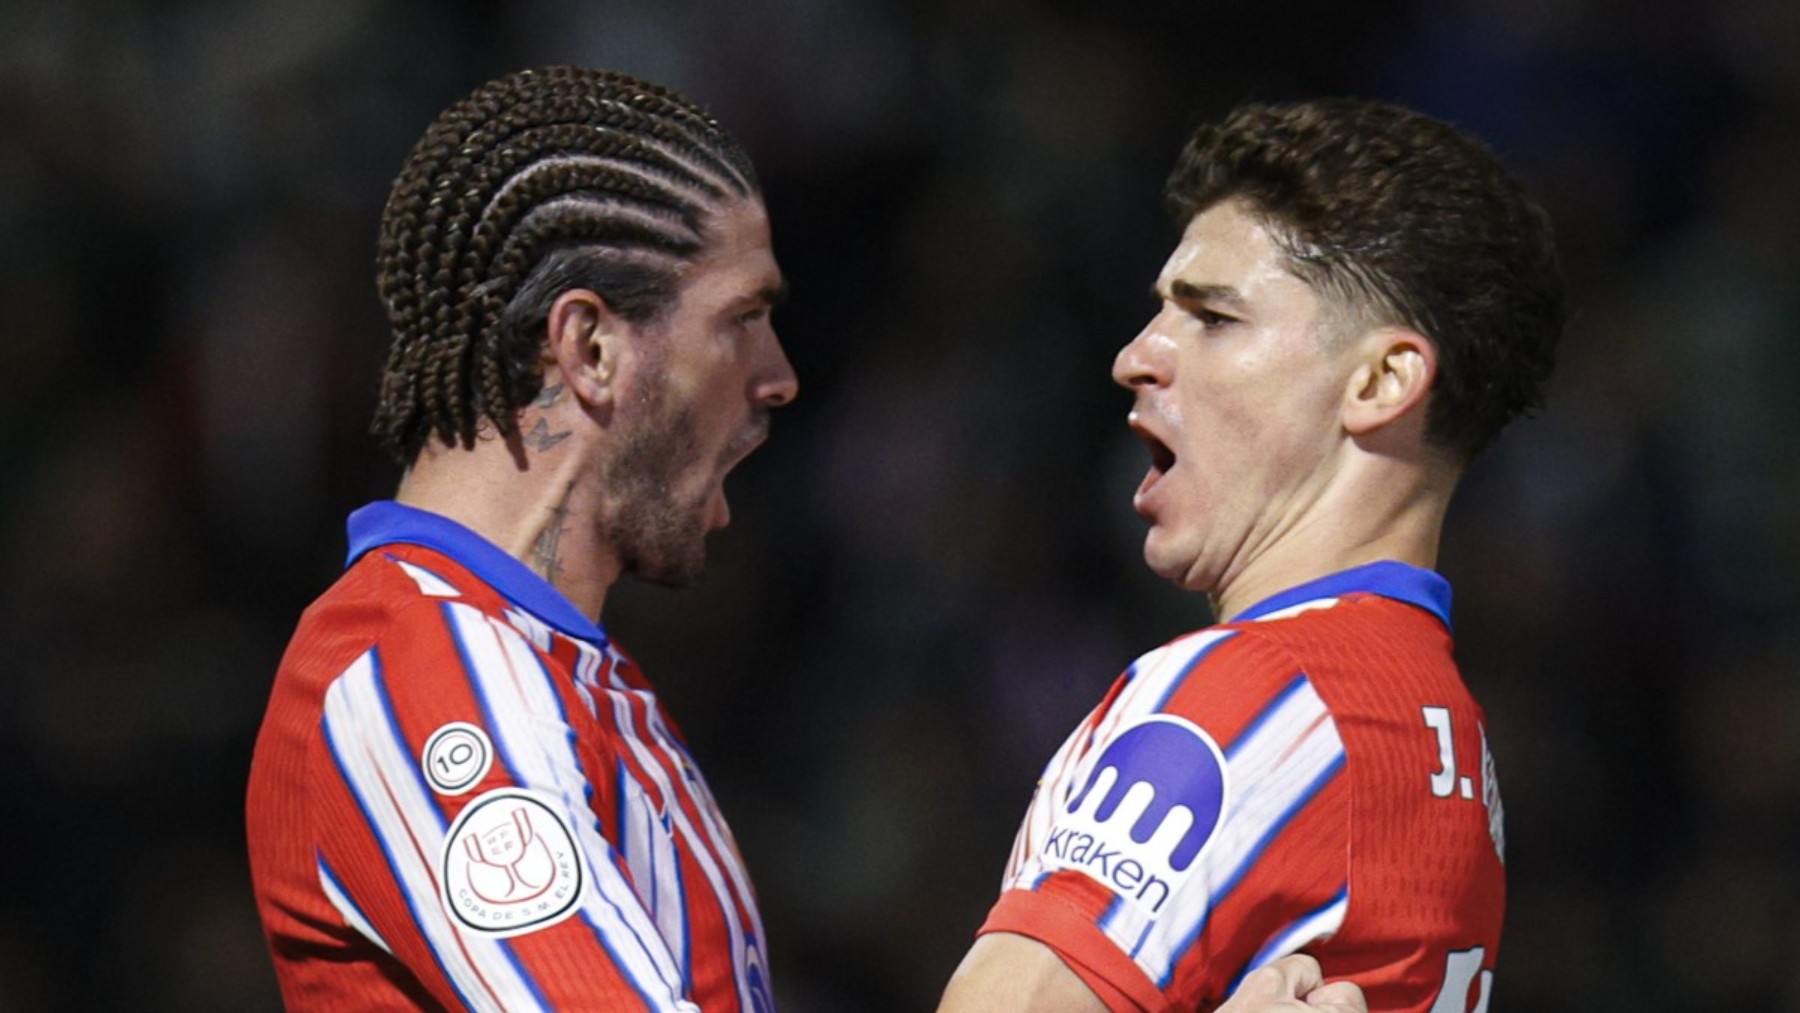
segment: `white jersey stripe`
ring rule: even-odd
[[[1348,884],[1321,908],[1302,917],[1286,929],[1275,934],[1238,974],[1228,989],[1234,992],[1247,974],[1280,958],[1291,954],[1315,941],[1331,937],[1342,925],[1348,908]]]
[[[638,735],[631,701],[639,699],[648,715],[655,715],[656,708],[649,694],[633,689],[615,674],[607,694],[612,700],[617,726],[635,758],[667,803],[664,810],[674,821],[681,834],[693,844],[692,853],[715,895],[720,898],[732,951],[733,972],[742,1010],[753,1009],[742,955],[745,951],[745,934],[732,895],[720,870],[716,843],[696,831],[679,801],[681,797],[672,786],[667,759]],[[659,723],[647,723],[652,736],[664,734]],[[710,800],[697,800],[696,808],[704,811]],[[663,754],[670,752],[666,745],[659,743]],[[673,767],[681,769],[678,757]]]
[[[394,559],[402,572],[412,579],[422,594],[428,597],[443,598],[460,597],[462,592],[452,584],[440,576],[422,566],[403,560]]]
[[[734,837],[723,819],[722,812],[704,779],[697,774],[686,782],[699,803],[697,807],[708,833],[712,849],[732,881],[739,906],[750,915],[753,932],[758,940],[763,939],[763,928],[760,922],[760,914],[747,873],[740,860]],[[664,727],[660,708],[646,708],[659,742],[679,756],[681,769],[698,772],[700,768],[680,738]]]
[[[1203,887],[1176,895],[1136,955],[1152,979],[1166,984],[1179,957],[1195,943],[1207,924],[1212,909],[1241,882],[1275,837],[1343,767],[1344,748],[1323,701],[1303,675],[1256,719],[1227,752],[1227,782],[1242,789],[1232,792],[1225,816],[1201,857],[1194,881]]]
[[[621,760],[616,766],[615,775],[621,855],[639,896],[666,943],[672,948],[684,982],[692,983],[692,971],[685,901],[682,891],[679,856],[666,814],[660,814]]]
[[[468,961],[491,1002],[480,1003],[474,1008],[506,1011],[544,1008],[544,998],[534,982],[526,975],[506,941],[467,935],[447,914],[439,893],[442,853],[448,826],[400,729],[381,672],[378,655],[374,678],[370,685],[382,717],[381,760],[385,785],[392,794],[394,803],[405,810],[408,824],[421,830],[412,836],[417,861],[424,867],[431,894],[421,897],[420,909],[429,913],[432,948],[440,948],[439,938],[446,937]],[[405,776],[386,778],[385,771],[403,771]]]
[[[624,959],[603,925],[595,921],[592,912],[584,907],[581,913],[582,921],[587,924],[602,948],[615,966],[624,967]],[[673,1009],[687,1013],[698,1013],[697,1007],[681,998],[675,999],[676,1005],[672,1007],[658,1001],[647,993],[635,978],[626,974],[625,979],[632,987],[647,1010],[654,1011]],[[623,913],[615,911],[623,921]]]
[[[1270,746],[1271,739],[1261,734],[1268,723],[1286,713],[1284,709],[1299,694],[1310,689],[1310,682],[1303,673],[1296,676],[1292,682],[1271,700],[1267,707],[1250,721],[1234,742],[1224,748],[1228,762],[1236,762],[1247,747]]]
[[[582,902],[583,919],[617,958],[617,966],[654,1009],[694,1009],[683,997],[679,970],[635,893],[608,857],[611,850],[591,809],[590,786],[573,749],[575,738],[549,674],[527,639],[510,625],[492,619],[473,606],[448,602],[444,607],[450,630],[488,715],[497,753],[518,785],[545,791],[560,800],[588,859],[593,889]],[[564,726],[562,735],[544,735],[544,722],[553,721]]]
[[[656,977],[669,991],[669,1000],[682,1010],[695,1008],[685,997],[691,978],[681,954],[671,953],[669,938],[656,918],[650,917],[648,928],[643,924],[649,907],[627,881],[609,877],[607,900],[644,951],[654,960]],[[551,707],[566,727],[568,718],[554,689],[551,675],[537,655],[507,627],[471,610],[471,614],[489,623],[510,658],[514,683],[522,692],[534,696],[539,705]],[[565,786],[578,785],[582,794],[580,812],[591,813],[593,785],[586,779],[574,751],[576,736],[571,726],[562,741],[564,748],[554,748],[551,738],[527,733],[528,741],[545,746],[544,755],[553,773]],[[596,818],[581,828],[590,848],[610,849]],[[669,914],[678,924],[685,939],[687,907],[683,904],[675,906]],[[634,981],[642,994],[647,986]],[[638,899],[635,907],[627,900],[628,896]],[[657,1005],[646,995],[646,1002],[658,1009]],[[618,866],[609,861],[614,875]]]
[[[1345,749],[1325,705],[1303,673],[1256,717],[1225,753],[1227,791],[1225,813],[1179,890],[1154,914],[1139,905],[1113,904],[1099,920],[1099,926],[1155,980],[1166,983],[1178,958],[1197,941],[1213,908],[1247,875],[1273,839],[1342,768]],[[1104,717],[1090,719],[1070,737],[1049,766],[1021,832],[1023,840],[1006,885],[1034,889],[1047,874],[1039,845],[1052,832],[1090,763],[1122,729],[1157,711],[1200,661],[1235,632],[1221,629],[1186,638],[1147,654],[1135,665],[1135,675]]]
[[[1257,616],[1253,621],[1258,622],[1265,622],[1290,618],[1305,612],[1337,606],[1340,599],[1336,597],[1327,597],[1303,602]]]
[[[1235,631],[1219,630],[1182,638],[1138,658],[1124,673],[1125,686],[1105,716],[1096,710],[1069,736],[1047,764],[1014,845],[1003,881],[1003,889],[1019,886],[1034,890],[1046,875],[1041,868],[1042,843],[1050,834],[1057,818],[1083,780],[1077,775],[1085,760],[1095,755],[1095,745],[1109,740],[1124,725],[1145,714],[1159,710],[1184,677],[1216,646],[1235,636]]]
[[[1220,889],[1219,898],[1226,896],[1235,888],[1274,838],[1287,824],[1343,768],[1341,755],[1325,769],[1317,774],[1313,781],[1298,793],[1291,804],[1268,823],[1268,827],[1250,848],[1237,868],[1231,872]]]
[[[1168,646],[1172,648],[1187,648],[1185,652],[1173,653],[1163,667],[1165,675],[1169,671],[1175,671],[1173,678],[1167,678],[1153,704],[1147,710],[1151,712],[1162,711],[1175,691],[1183,684],[1191,672],[1217,647],[1236,635],[1235,631],[1221,630],[1198,634]],[[1179,666],[1172,664],[1176,659],[1181,659]]]
[[[395,743],[397,731],[379,682],[379,662],[373,650],[364,654],[330,685],[325,695],[323,731],[334,760],[384,854],[395,883],[445,975],[464,1005],[472,1009],[502,1009],[501,1001],[476,960],[453,931],[439,902],[433,858],[440,846],[446,828],[438,811],[418,797],[417,776],[410,759]]]
[[[322,855],[316,855],[315,860],[321,887],[327,898],[345,919],[348,925],[384,951],[392,955],[392,949],[374,928],[363,913],[346,892]]]
[[[1015,842],[1013,855],[1009,862],[1002,887],[1017,882],[1017,877],[1034,862],[1032,856],[1039,854],[1040,843],[1050,831],[1057,805],[1066,800],[1070,778],[1069,771],[1081,754],[1077,744],[1090,734],[1097,721],[1097,714],[1090,714],[1054,755],[1046,767]],[[1040,874],[1031,878],[1028,888],[1035,889],[1044,877]]]

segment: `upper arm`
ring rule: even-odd
[[[430,602],[401,611],[378,643],[341,674],[327,691],[321,729],[319,868],[321,880],[347,922],[393,953],[444,1003],[471,1009],[685,1009],[683,972],[621,867],[590,798],[612,793],[589,768],[559,688],[529,643],[508,625],[466,604]]]
[[[985,929],[1018,932],[1041,940],[1142,1004],[1220,1002],[1244,971],[1331,933],[1342,920],[1347,896],[1348,791],[1343,746],[1328,708],[1290,659],[1250,638],[1213,630],[1146,656],[1073,754],[1048,771],[1031,808],[1002,897]]]
[[[939,1013],[1013,1013],[1018,1010],[1033,1013],[1106,1013],[1108,1008],[1088,985],[1046,945],[1021,935],[1001,932],[980,936],[951,979],[940,1004]]]

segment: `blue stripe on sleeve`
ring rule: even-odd
[[[1304,673],[1300,673],[1244,728],[1233,742],[1223,748],[1227,761],[1233,760],[1241,746],[1253,739],[1258,731],[1290,700],[1305,686],[1309,684],[1309,679]]]
[[[373,924],[321,852],[315,850],[315,866],[319,874],[329,881],[331,887],[354,914],[356,918],[368,932],[373,933],[376,937],[374,941],[391,952],[390,944],[380,937]]]
[[[693,988],[692,945],[692,919],[687,916],[688,907],[687,886],[685,879],[685,872],[681,864],[679,850],[675,857],[676,885],[677,900],[683,910],[681,949],[679,957],[684,988],[691,993]],[[669,828],[665,821],[665,830]],[[665,813],[664,820],[668,819]]]
[[[1300,796],[1270,827],[1246,855],[1244,859],[1215,893],[1208,909],[1197,922],[1193,929],[1173,951],[1169,969],[1161,976],[1157,986],[1164,989],[1172,978],[1174,967],[1180,962],[1181,958],[1197,941],[1209,922],[1211,914],[1236,888],[1272,842],[1301,810],[1305,808],[1344,768],[1344,758],[1341,753],[1303,792]]]
[[[1104,930],[1108,929],[1112,920],[1116,915],[1122,904],[1122,897],[1115,892],[1111,898],[1106,909],[1101,914],[1097,924]]]
[[[386,730],[394,743],[400,755],[411,758],[413,754],[398,723],[398,719],[391,695],[386,685],[384,670],[380,660],[379,647],[372,650],[372,690],[381,703],[382,716]],[[408,764],[408,770],[422,798],[433,802],[437,797],[425,779],[423,768],[418,764]],[[438,805],[427,806],[437,818],[437,828],[441,834],[448,829],[449,824]]]
[[[1347,882],[1325,903],[1301,916],[1284,929],[1274,934],[1269,942],[1251,958],[1249,962],[1235,975],[1227,989],[1227,994],[1235,992],[1247,974],[1277,958],[1295,951],[1298,947],[1294,934],[1309,922],[1333,908],[1346,902],[1348,893]]]
[[[661,1009],[632,974],[626,970],[626,966],[612,942],[601,928],[593,920],[591,915],[584,910],[581,919],[588,924],[593,935],[607,955],[616,969],[620,972],[620,977],[627,982],[636,993],[646,1009],[653,1011]],[[602,899],[619,914],[620,920],[624,922],[624,916],[613,902],[601,895]],[[642,940],[638,938],[637,942],[642,946]]]
[[[509,749],[503,723],[494,714],[491,697],[486,692],[484,675],[471,657],[461,635],[456,617],[456,604],[446,602],[442,608],[443,617],[495,740],[495,751],[514,783],[528,787],[533,786],[521,777]],[[563,728],[563,738],[568,750],[565,758],[579,771],[578,739],[557,691],[553,677],[534,649],[531,657],[556,709],[556,714]],[[657,1008],[646,991],[619,956],[611,941],[585,910],[582,917],[623,978],[627,980],[649,1008]],[[655,949],[633,928],[616,901],[606,895],[596,884],[593,894],[613,909],[639,949],[646,955],[652,968],[656,967]],[[620,851],[619,842],[606,837],[598,815],[590,805],[587,824],[615,855]],[[554,771],[559,767],[545,748],[543,762]],[[592,857],[583,854],[596,879],[601,873]],[[583,794],[591,800],[592,785],[582,777]],[[562,798],[563,784],[554,784],[555,794]],[[469,610],[485,622],[489,617],[477,610]],[[495,648],[504,653],[504,644]],[[666,987],[671,984],[664,980],[660,982]],[[570,813],[571,820],[578,814]]]
[[[530,787],[520,776],[508,750],[484,682],[463,638],[456,619],[456,603],[446,602],[440,605],[440,612],[463,669],[463,675],[481,710],[484,724],[494,740],[496,756],[512,784]]]
[[[350,773],[342,754],[342,747],[337,737],[337,731],[329,720],[323,720],[326,743],[340,777],[355,801],[366,825],[380,848],[391,878],[407,906],[413,921],[416,934],[426,941],[441,975],[454,991],[466,1008],[473,1008],[469,998],[462,990],[434,946],[429,945],[430,935],[424,928],[413,893],[404,887],[404,880],[388,841],[380,831],[367,802]],[[381,662],[378,650],[372,649],[366,654],[379,691],[381,682]],[[387,699],[385,691],[380,691],[383,701]]]
[[[1186,664],[1179,676],[1171,681],[1168,688],[1151,709],[1156,712],[1163,711],[1169,700],[1178,689],[1183,686],[1193,671],[1220,645],[1234,638],[1237,633],[1231,632],[1211,640],[1202,646]]]

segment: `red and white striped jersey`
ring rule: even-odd
[[[1451,657],[1448,584],[1434,573],[1387,561],[1335,574],[1264,601],[1233,621],[1188,635],[1139,658],[1048,764],[1016,841],[1000,898],[981,930],[1021,933],[1049,945],[1116,1011],[1213,1009],[1248,971],[1302,948],[1318,958],[1328,978],[1355,980],[1375,1010],[1459,1013],[1486,1009],[1499,942],[1504,896],[1502,813],[1481,710],[1466,690]]]
[[[387,501],[362,508],[350,518],[351,565],[339,581],[307,610],[280,666],[255,751],[248,794],[247,829],[256,899],[288,1009],[300,1011],[397,1010],[633,1010],[765,1013],[773,1008],[758,906],[732,836],[676,728],[636,666],[559,593],[507,553],[445,518]]]

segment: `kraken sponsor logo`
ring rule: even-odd
[[[1154,715],[1124,729],[1109,742],[1089,771],[1084,785],[1058,816],[1040,852],[1046,868],[1076,870],[1105,885],[1149,915],[1158,913],[1187,874],[1217,827],[1225,802],[1226,780],[1222,754],[1209,735],[1192,723],[1169,715]]]

